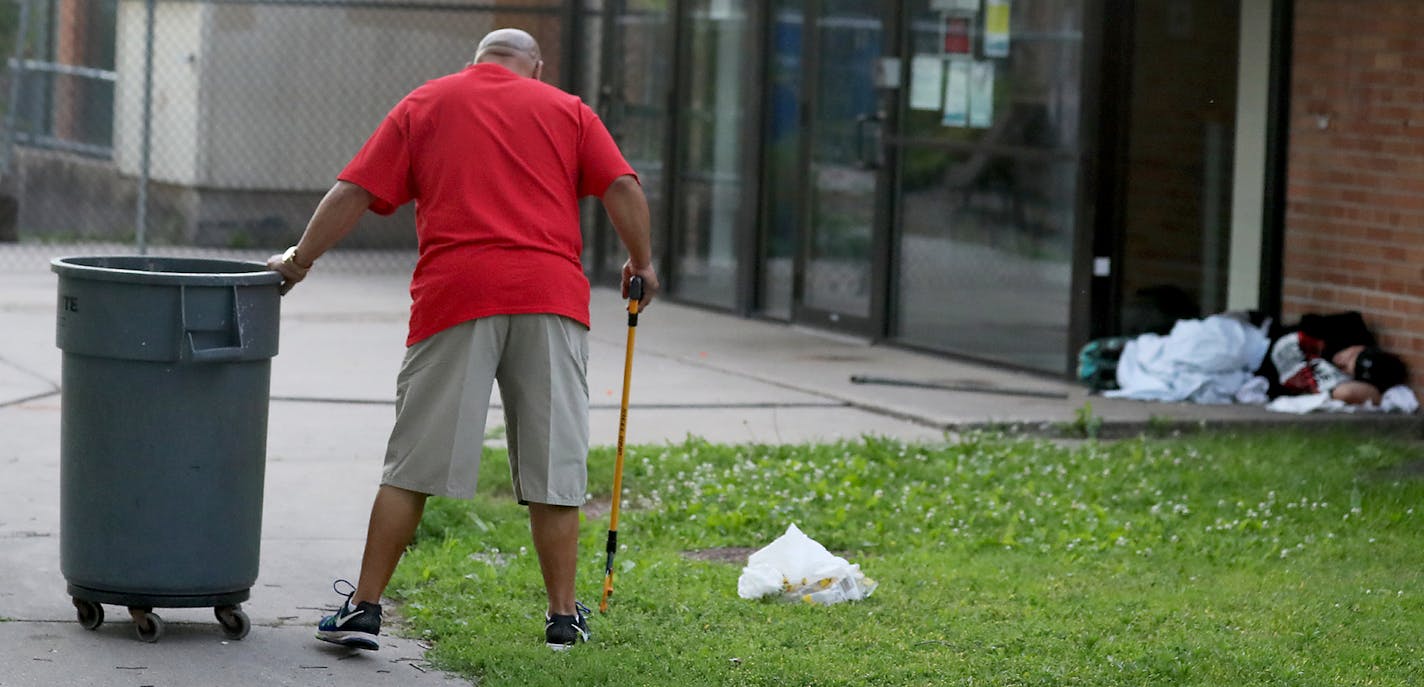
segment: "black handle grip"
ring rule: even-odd
[[[643,281],[641,277],[637,276],[632,276],[629,281],[628,296],[629,300],[641,301],[643,293]]]

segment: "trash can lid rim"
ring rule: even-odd
[[[130,255],[110,255],[106,256],[70,256],[54,258],[51,262],[51,269],[62,276],[133,283],[207,285],[276,285],[282,282],[280,273],[266,269],[263,263],[247,261],[204,258]],[[160,269],[166,263],[179,269],[169,270]],[[203,266],[209,266],[211,270],[203,271]]]

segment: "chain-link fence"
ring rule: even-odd
[[[0,268],[68,253],[219,254],[257,259],[293,244],[336,175],[389,110],[409,90],[427,80],[458,70],[472,58],[475,42],[491,28],[516,25],[531,31],[548,52],[558,52],[566,37],[567,3],[561,0],[383,2],[314,0],[0,0],[0,50],[8,58],[0,83],[4,119],[0,153]],[[414,211],[408,205],[390,219],[368,214],[326,264],[360,270],[408,270],[414,264]],[[547,60],[545,79],[559,85],[566,60]]]

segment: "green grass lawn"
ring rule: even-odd
[[[876,439],[816,446],[724,446],[700,442],[629,449],[612,608],[592,620],[594,642],[558,655],[542,646],[543,591],[523,509],[512,502],[502,452],[487,451],[480,496],[469,502],[434,500],[390,590],[407,622],[406,632],[433,641],[432,661],[489,685],[1406,685],[1424,677],[1424,480],[1399,468],[1422,459],[1416,445],[1349,434],[1277,433],[1059,444],[982,435],[939,447]],[[868,600],[826,607],[738,598],[735,588],[742,564],[689,559],[688,550],[764,546],[793,523],[881,583]],[[584,521],[579,594],[592,607],[601,592],[607,517]],[[608,495],[613,452],[602,449],[590,459],[590,490]]]

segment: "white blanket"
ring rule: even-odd
[[[1420,405],[1416,396],[1408,386],[1397,385],[1384,393],[1379,406],[1369,403],[1358,405],[1348,405],[1341,401],[1331,398],[1329,394],[1324,393],[1296,396],[1282,396],[1264,406],[1269,410],[1282,413],[1305,414],[1316,411],[1349,412],[1378,412],[1411,414],[1417,411]]]
[[[1234,317],[1214,315],[1204,319],[1178,321],[1167,336],[1145,334],[1127,342],[1117,366],[1118,390],[1104,392],[1108,397],[1163,401],[1186,401],[1205,404],[1233,404],[1237,392],[1249,381],[1260,366],[1270,345],[1264,327],[1256,328]]]

